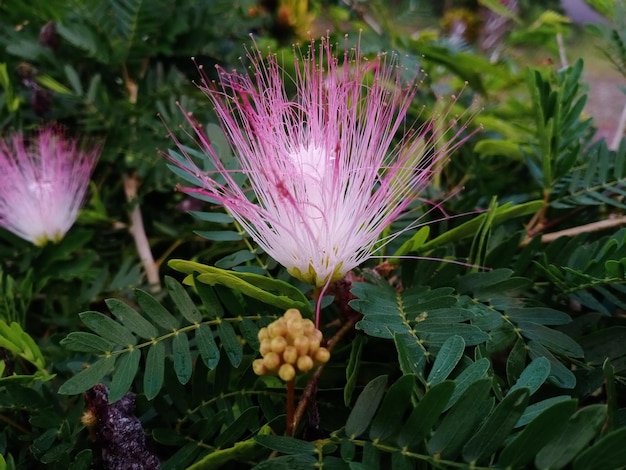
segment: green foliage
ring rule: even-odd
[[[143,392],[149,400],[158,395],[163,385],[166,363],[166,358],[170,359],[177,380],[184,385],[192,378],[192,355],[199,355],[208,369],[213,369],[218,365],[222,350],[234,368],[239,366],[243,357],[243,350],[232,324],[241,324],[240,333],[253,345],[258,343],[256,336],[258,328],[254,323],[262,319],[259,315],[241,316],[228,318],[218,315],[206,321],[181,285],[172,278],[166,278],[167,289],[176,311],[172,313],[150,294],[140,289],[135,291],[135,299],[143,314],[118,299],[109,299],[106,303],[115,320],[98,312],[88,311],[80,314],[81,321],[93,332],[73,332],[60,342],[68,350],[95,353],[101,358],[65,382],[59,389],[60,394],[78,394],[89,389],[111,374],[109,400],[114,403],[127,393],[139,371],[140,360],[145,354],[145,373],[143,377]],[[204,296],[209,296],[208,303],[216,296],[207,285],[202,290]],[[192,350],[191,343],[197,345]]]
[[[508,48],[521,44],[551,46],[555,34],[568,32],[567,19],[552,11],[515,13],[490,0],[478,4],[509,19],[495,52],[441,34],[431,11],[444,3],[401,2],[309,2],[304,16],[288,16],[307,2],[116,0],[3,1],[0,7],[0,130],[31,129],[43,122],[57,121],[89,142],[100,141],[105,147],[77,226],[58,244],[35,248],[2,230],[0,236],[0,468],[88,469],[103,463],[85,412],[84,392],[100,382],[108,387],[111,404],[132,392],[143,428],[164,469],[245,468],[415,469],[430,468],[620,468],[625,466],[626,324],[626,233],[625,224],[626,140],[614,149],[598,136],[587,110],[584,62],[561,68],[527,64]],[[313,319],[316,291],[298,282],[259,249],[232,217],[208,197],[191,202],[173,188],[196,180],[167,161],[187,162],[166,137],[168,130],[180,140],[201,170],[213,172],[210,160],[189,141],[181,109],[194,114],[227,169],[236,169],[235,157],[207,102],[191,81],[198,79],[197,64],[214,80],[213,65],[240,69],[250,33],[263,51],[268,44],[285,62],[285,76],[293,73],[288,62],[304,22],[314,30],[321,23],[337,44],[359,42],[364,55],[395,50],[409,79],[422,69],[421,85],[406,122],[436,121],[427,135],[438,146],[448,138],[447,127],[466,138],[434,182],[418,196],[429,205],[413,204],[405,217],[388,228],[403,233],[380,252],[389,262],[371,259],[324,293],[320,327],[332,356],[326,367],[298,376],[293,385],[297,402],[307,405],[292,431],[287,424],[288,387],[275,376],[256,376],[251,365],[260,353],[258,331],[291,307]],[[606,57],[624,73],[623,8],[599,1],[616,26],[601,29]],[[135,230],[128,213],[139,207],[163,289],[145,280],[145,261],[128,233]],[[58,44],[40,37],[41,28],[53,20]],[[136,196],[124,186],[130,179],[138,184]],[[244,173],[232,175],[245,188]],[[422,227],[405,229],[419,217]],[[448,107],[445,97],[457,96]]]

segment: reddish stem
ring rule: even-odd
[[[293,436],[295,431],[294,415],[295,391],[294,381],[293,379],[287,382],[287,416],[286,431],[286,435]]]

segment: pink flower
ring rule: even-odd
[[[85,151],[79,149],[77,141],[67,138],[57,128],[49,127],[41,130],[37,137],[27,141],[21,133],[16,133],[4,140],[0,140],[0,226],[29,241],[38,246],[44,246],[48,241],[59,242],[73,224],[82,205],[92,170],[98,158],[100,151],[98,147]]]
[[[199,188],[184,188],[186,192],[207,196],[221,203],[263,249],[297,278],[320,287],[342,278],[351,270],[372,256],[374,251],[398,234],[379,239],[384,229],[403,213],[432,179],[452,145],[434,141],[431,124],[412,130],[405,129],[405,117],[416,91],[415,81],[403,86],[401,76],[403,69],[395,57],[382,54],[370,61],[362,56],[359,47],[345,49],[341,62],[333,53],[328,38],[323,38],[319,48],[313,40],[306,55],[296,49],[294,77],[280,65],[275,55],[265,58],[256,47],[248,55],[251,65],[251,75],[219,69],[219,84],[209,83],[204,75],[201,88],[211,101],[238,162],[236,169],[223,163],[202,128],[191,115],[187,115],[207,159],[201,170],[183,144],[176,142],[183,155],[171,154],[171,160],[186,171]],[[247,178],[247,185],[241,186],[241,173]]]

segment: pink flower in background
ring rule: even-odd
[[[200,188],[184,188],[186,192],[207,196],[221,203],[263,249],[297,278],[321,288],[335,281],[372,256],[374,250],[396,235],[379,240],[384,229],[403,213],[429,182],[454,144],[433,141],[432,125],[410,130],[405,129],[405,117],[416,91],[415,82],[403,85],[401,77],[403,69],[394,56],[380,54],[371,61],[363,57],[358,46],[344,51],[341,62],[333,53],[327,37],[318,46],[312,41],[307,54],[295,50],[295,73],[280,65],[275,55],[265,58],[256,47],[248,55],[251,65],[251,75],[219,69],[219,84],[207,82],[205,75],[200,87],[211,100],[238,164],[238,169],[223,162],[202,128],[191,115],[187,115],[207,159],[201,170],[184,145],[176,141],[183,156],[172,154],[170,159],[188,173],[188,179]],[[247,184],[241,186],[241,173],[247,178]]]
[[[56,128],[50,127],[41,130],[37,136],[29,140],[20,133],[15,133],[4,140],[0,140],[0,226],[29,241],[38,246],[44,246],[48,241],[59,242],[74,223],[83,202],[92,171],[100,152],[100,147],[95,147],[85,151],[78,148],[77,141],[68,138]]]

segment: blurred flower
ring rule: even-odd
[[[48,127],[40,131],[38,136],[29,141],[20,133],[16,133],[4,140],[0,140],[0,226],[29,241],[38,246],[44,246],[48,241],[59,242],[74,223],[83,201],[92,170],[99,156],[100,148],[95,147],[85,151],[79,149],[77,141],[68,138],[56,128]]]
[[[172,154],[170,159],[189,174],[187,179],[201,188],[183,188],[187,193],[207,196],[221,203],[263,249],[297,278],[320,287],[339,279],[371,256],[373,251],[398,234],[378,240],[384,229],[407,209],[438,170],[453,144],[432,141],[436,138],[432,124],[411,130],[405,129],[405,117],[416,91],[415,80],[403,85],[402,75],[405,71],[395,56],[381,54],[369,61],[361,55],[360,47],[345,48],[341,62],[334,54],[328,38],[323,38],[319,48],[313,40],[306,54],[295,49],[295,70],[291,72],[282,67],[274,54],[266,59],[257,48],[248,53],[252,75],[218,69],[220,84],[210,83],[204,74],[201,88],[212,102],[240,167],[235,169],[222,161],[203,129],[190,114],[186,114],[209,161],[200,169],[189,151],[173,136],[183,156]],[[241,173],[247,177],[253,197],[241,185]]]

